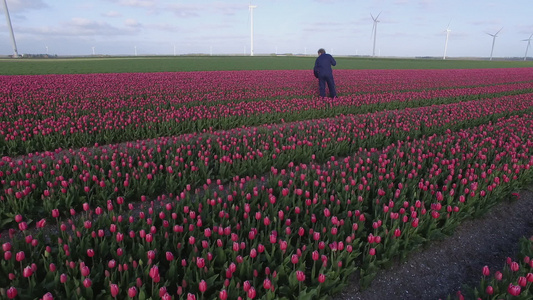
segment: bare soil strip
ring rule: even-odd
[[[368,289],[360,292],[356,275],[351,280],[352,284],[347,287],[340,295],[333,297],[334,300],[358,300],[407,299],[429,300],[444,299],[450,294],[454,295],[466,283],[476,288],[481,278],[483,266],[488,265],[492,274],[498,270],[502,270],[507,257],[513,258],[518,250],[518,243],[521,237],[529,237],[533,235],[533,190],[527,189],[520,193],[519,199],[511,201],[505,201],[498,204],[482,217],[465,221],[457,228],[455,233],[451,236],[439,241],[433,241],[424,248],[418,250],[409,255],[406,261],[396,263],[389,269],[380,271]]]

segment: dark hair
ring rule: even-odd
[[[321,47],[318,51],[318,53],[323,54],[325,53],[325,50],[322,48]]]

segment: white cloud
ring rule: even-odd
[[[102,15],[106,17],[119,17],[123,15],[119,12],[115,11],[109,11],[102,14]]]

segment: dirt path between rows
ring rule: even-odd
[[[449,294],[454,295],[465,284],[477,287],[481,279],[483,266],[487,265],[492,272],[502,270],[507,257],[514,257],[518,251],[518,242],[522,236],[529,237],[533,235],[533,190],[527,189],[520,193],[519,199],[500,203],[494,207],[485,215],[477,219],[467,220],[457,228],[453,235],[442,240],[432,242],[424,248],[420,249],[409,255],[406,261],[396,263],[389,269],[380,271],[368,289],[360,292],[356,277],[352,276],[350,285],[341,293],[331,299],[337,300],[375,300],[392,299],[399,300],[403,299],[430,300],[445,299]]]

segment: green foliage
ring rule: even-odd
[[[109,57],[30,59],[0,59],[0,75],[69,74],[107,73],[154,72],[203,71],[232,70],[303,70],[312,68],[315,58],[311,56],[302,57],[298,56],[257,56],[253,57],[245,56],[173,56],[167,57],[160,56],[156,57]],[[533,61],[497,61],[475,60],[455,60],[376,58],[346,57],[336,57],[337,63],[336,69],[461,69],[488,68],[508,68],[533,67]]]

